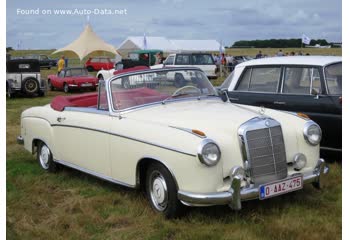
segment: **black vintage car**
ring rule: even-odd
[[[47,56],[48,55],[40,54],[31,54],[33,55],[28,55],[23,58],[28,59],[35,59],[39,60],[39,63],[41,68],[45,68],[50,69],[52,67],[57,66],[57,59],[52,59]]]
[[[36,59],[13,59],[6,62],[6,93],[9,98],[13,98],[16,94],[20,93],[32,96],[35,95],[44,96],[46,91],[46,81],[42,80],[41,78],[39,61]]]
[[[340,158],[342,147],[342,61],[341,57],[311,56],[294,56],[290,57],[277,57],[260,59],[248,61],[237,65],[234,71],[224,82],[220,88],[223,90],[227,89],[229,98],[231,102],[250,105],[261,106],[268,108],[276,109],[305,114],[320,125],[323,134],[321,144],[321,155],[325,157],[333,157]]]

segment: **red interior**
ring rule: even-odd
[[[148,88],[144,87],[135,89],[123,90],[113,92],[113,96],[115,104],[115,109],[123,109],[139,105],[165,100],[169,95],[159,93],[155,90]],[[65,107],[97,107],[98,93],[89,93],[87,94],[83,94],[67,96],[58,96],[53,99],[51,103],[51,107],[55,110],[59,111],[63,111]],[[105,97],[100,99],[106,99]]]

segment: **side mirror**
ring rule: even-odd
[[[225,88],[216,87],[216,89],[219,95],[223,102],[228,102],[229,100],[228,94],[228,90],[229,89]]]

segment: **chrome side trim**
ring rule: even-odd
[[[228,204],[232,209],[237,210],[241,210],[241,202],[245,201],[259,198],[260,191],[259,186],[244,187],[240,187],[240,178],[234,178],[231,183],[231,188],[227,191],[222,192],[202,193],[198,193],[182,191],[178,191],[178,199],[183,203],[188,206],[203,206],[220,205],[224,205]],[[312,173],[300,174],[300,173],[288,175],[286,178],[279,180],[282,181],[291,177],[298,176],[302,175],[303,179],[303,185],[308,183],[312,183],[316,188],[321,188],[325,177],[328,173],[329,169],[327,165],[323,159],[319,159]]]
[[[192,129],[185,128],[173,126],[168,126],[171,128],[172,128],[184,131],[200,138],[206,138],[206,136],[202,136],[197,134],[192,131]]]
[[[320,149],[322,150],[333,151],[338,152],[342,152],[342,149],[333,148],[329,147],[322,147],[321,145]]]
[[[168,150],[183,154],[194,157],[196,157],[196,155],[191,153],[185,152],[178,149],[177,149],[163,145],[135,138],[115,133],[105,131],[97,129],[84,127],[71,125],[59,124],[51,124],[52,127],[61,127],[76,128],[91,131],[99,132],[104,134],[108,134],[110,135],[119,137],[134,141],[162,148]]]
[[[104,111],[105,110],[98,110],[97,108],[87,107],[65,107],[64,111],[72,111],[77,112],[90,113],[104,115],[110,115],[108,110]]]
[[[63,160],[53,159],[54,161],[58,163],[66,166],[80,171],[107,181],[114,183],[131,188],[135,188],[136,186],[137,185],[133,185],[122,182],[105,175],[89,170],[76,165],[65,161]]]

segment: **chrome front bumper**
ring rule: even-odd
[[[241,188],[241,179],[238,177],[234,177],[231,183],[231,187],[228,191],[215,193],[195,193],[182,191],[178,191],[178,198],[183,204],[191,206],[201,206],[220,205],[224,205],[228,204],[232,209],[237,210],[241,210],[241,202],[245,201],[259,198],[259,187]],[[321,188],[324,180],[324,176],[328,174],[329,170],[328,166],[323,159],[319,159],[316,166],[311,174],[303,175],[303,184],[311,183],[317,188]],[[288,177],[292,177],[292,175]]]

